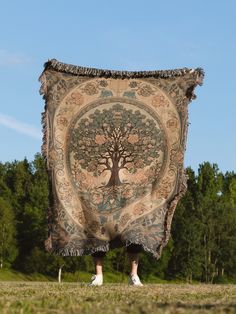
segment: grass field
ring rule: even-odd
[[[147,284],[143,287],[133,287],[126,284],[105,284],[101,287],[89,287],[84,283],[78,283],[36,282],[15,282],[0,282],[0,313],[90,313],[94,314],[107,313],[117,314],[126,313],[226,313],[236,313],[236,285],[210,285],[198,284],[194,285],[176,284]]]

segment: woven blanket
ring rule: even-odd
[[[70,65],[52,59],[47,62],[40,79],[42,85],[40,90],[45,100],[45,109],[42,120],[44,134],[42,152],[46,160],[50,189],[50,207],[47,211],[48,237],[45,241],[46,251],[65,256],[90,254],[132,244],[140,244],[145,251],[151,252],[156,259],[160,257],[163,248],[168,242],[173,214],[178,201],[186,189],[186,178],[183,162],[188,122],[188,103],[195,98],[194,89],[197,85],[201,85],[204,74],[202,69],[182,69],[162,71],[144,71],[136,72],[104,70]]]

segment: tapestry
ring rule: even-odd
[[[151,71],[120,71],[89,68],[66,64],[53,59],[45,63],[44,70],[40,77],[41,87],[40,91],[45,100],[45,110],[42,115],[43,133],[44,133],[42,151],[47,166],[50,190],[50,205],[47,211],[48,237],[45,241],[45,248],[49,252],[65,256],[92,254],[97,251],[108,251],[113,248],[139,243],[145,251],[150,252],[157,260],[161,255],[162,250],[169,241],[172,218],[178,201],[186,190],[186,176],[183,163],[186,144],[188,121],[188,103],[195,98],[194,88],[202,83],[204,73],[201,68]]]

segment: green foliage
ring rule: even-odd
[[[0,270],[0,281],[15,281],[13,282],[20,281],[25,281],[23,282],[30,281],[51,281],[55,281],[56,279],[52,277],[37,273],[33,272],[35,273],[28,274],[16,271],[10,268],[4,268]]]
[[[174,247],[168,269],[169,275],[175,277],[185,278],[189,282],[195,279],[209,283],[216,282],[218,278],[223,276],[230,277],[236,277],[235,267],[236,263],[235,259],[236,247],[235,242],[236,238],[235,215],[236,215],[234,199],[236,185],[234,185],[235,173],[228,173],[224,176],[219,170],[216,164],[211,165],[207,162],[200,165],[197,178],[191,169],[187,170],[189,175],[188,186],[188,191],[178,204],[173,221],[172,232],[174,243]]]
[[[8,202],[1,197],[0,198],[0,268],[7,267],[9,267],[16,257],[18,253],[18,251],[16,245],[16,231],[13,210],[11,206]]]
[[[151,255],[153,254],[143,251],[140,257],[139,270],[139,274],[142,279],[147,280],[152,276],[156,278],[165,279],[166,277],[166,273],[168,264],[172,253],[171,253],[173,249],[173,241],[171,237],[166,247],[164,249],[162,253],[161,259],[157,260]]]
[[[199,214],[199,210],[198,206],[199,202],[199,190],[196,182],[196,178],[194,173],[191,169],[187,169],[188,178],[188,190],[185,195],[180,201],[178,205],[174,216],[172,228],[172,234],[174,241],[174,246],[168,269],[169,276],[175,276],[186,279],[186,281],[191,283],[193,279],[200,279],[201,271],[201,252],[202,250],[200,241],[202,236],[202,223]]]
[[[56,276],[58,272],[59,267],[60,267],[65,264],[65,262],[62,256],[58,256],[56,255],[50,254],[42,250],[37,247],[36,247],[31,251],[30,255],[27,256],[24,261],[24,271],[27,273],[32,273],[34,272],[41,273],[52,276]]]

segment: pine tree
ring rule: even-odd
[[[235,278],[236,276],[236,217],[236,174],[232,173],[226,173],[224,177],[223,186],[221,194],[219,205],[221,214],[218,222],[217,229],[217,233],[218,259],[216,265],[217,266],[216,271],[217,280],[226,280],[223,278]]]
[[[199,193],[195,175],[192,169],[188,167],[187,171],[188,177],[188,189],[184,197],[180,201],[176,209],[173,221],[172,230],[172,235],[174,243],[174,246],[168,268],[168,275],[174,277],[185,278],[187,282],[191,283],[193,279],[199,279],[201,272],[201,249],[200,242],[203,227],[200,218],[199,220],[198,201],[198,195]]]
[[[6,200],[4,200],[1,196],[0,198],[0,268],[3,268],[4,266],[9,267],[11,264],[15,259],[18,253],[16,242],[16,231],[13,210]]]
[[[220,204],[221,193],[223,181],[223,175],[219,171],[218,166],[215,164],[211,165],[208,161],[204,163],[199,166],[198,186],[200,193],[199,197],[200,199],[200,204],[199,204],[201,215],[201,220],[203,224],[203,233],[202,242],[203,258],[204,260],[203,265],[202,280],[208,283],[213,282],[214,278],[216,275],[216,265],[219,258],[219,248],[217,244],[217,239],[219,238],[221,223],[221,218],[222,216]]]

